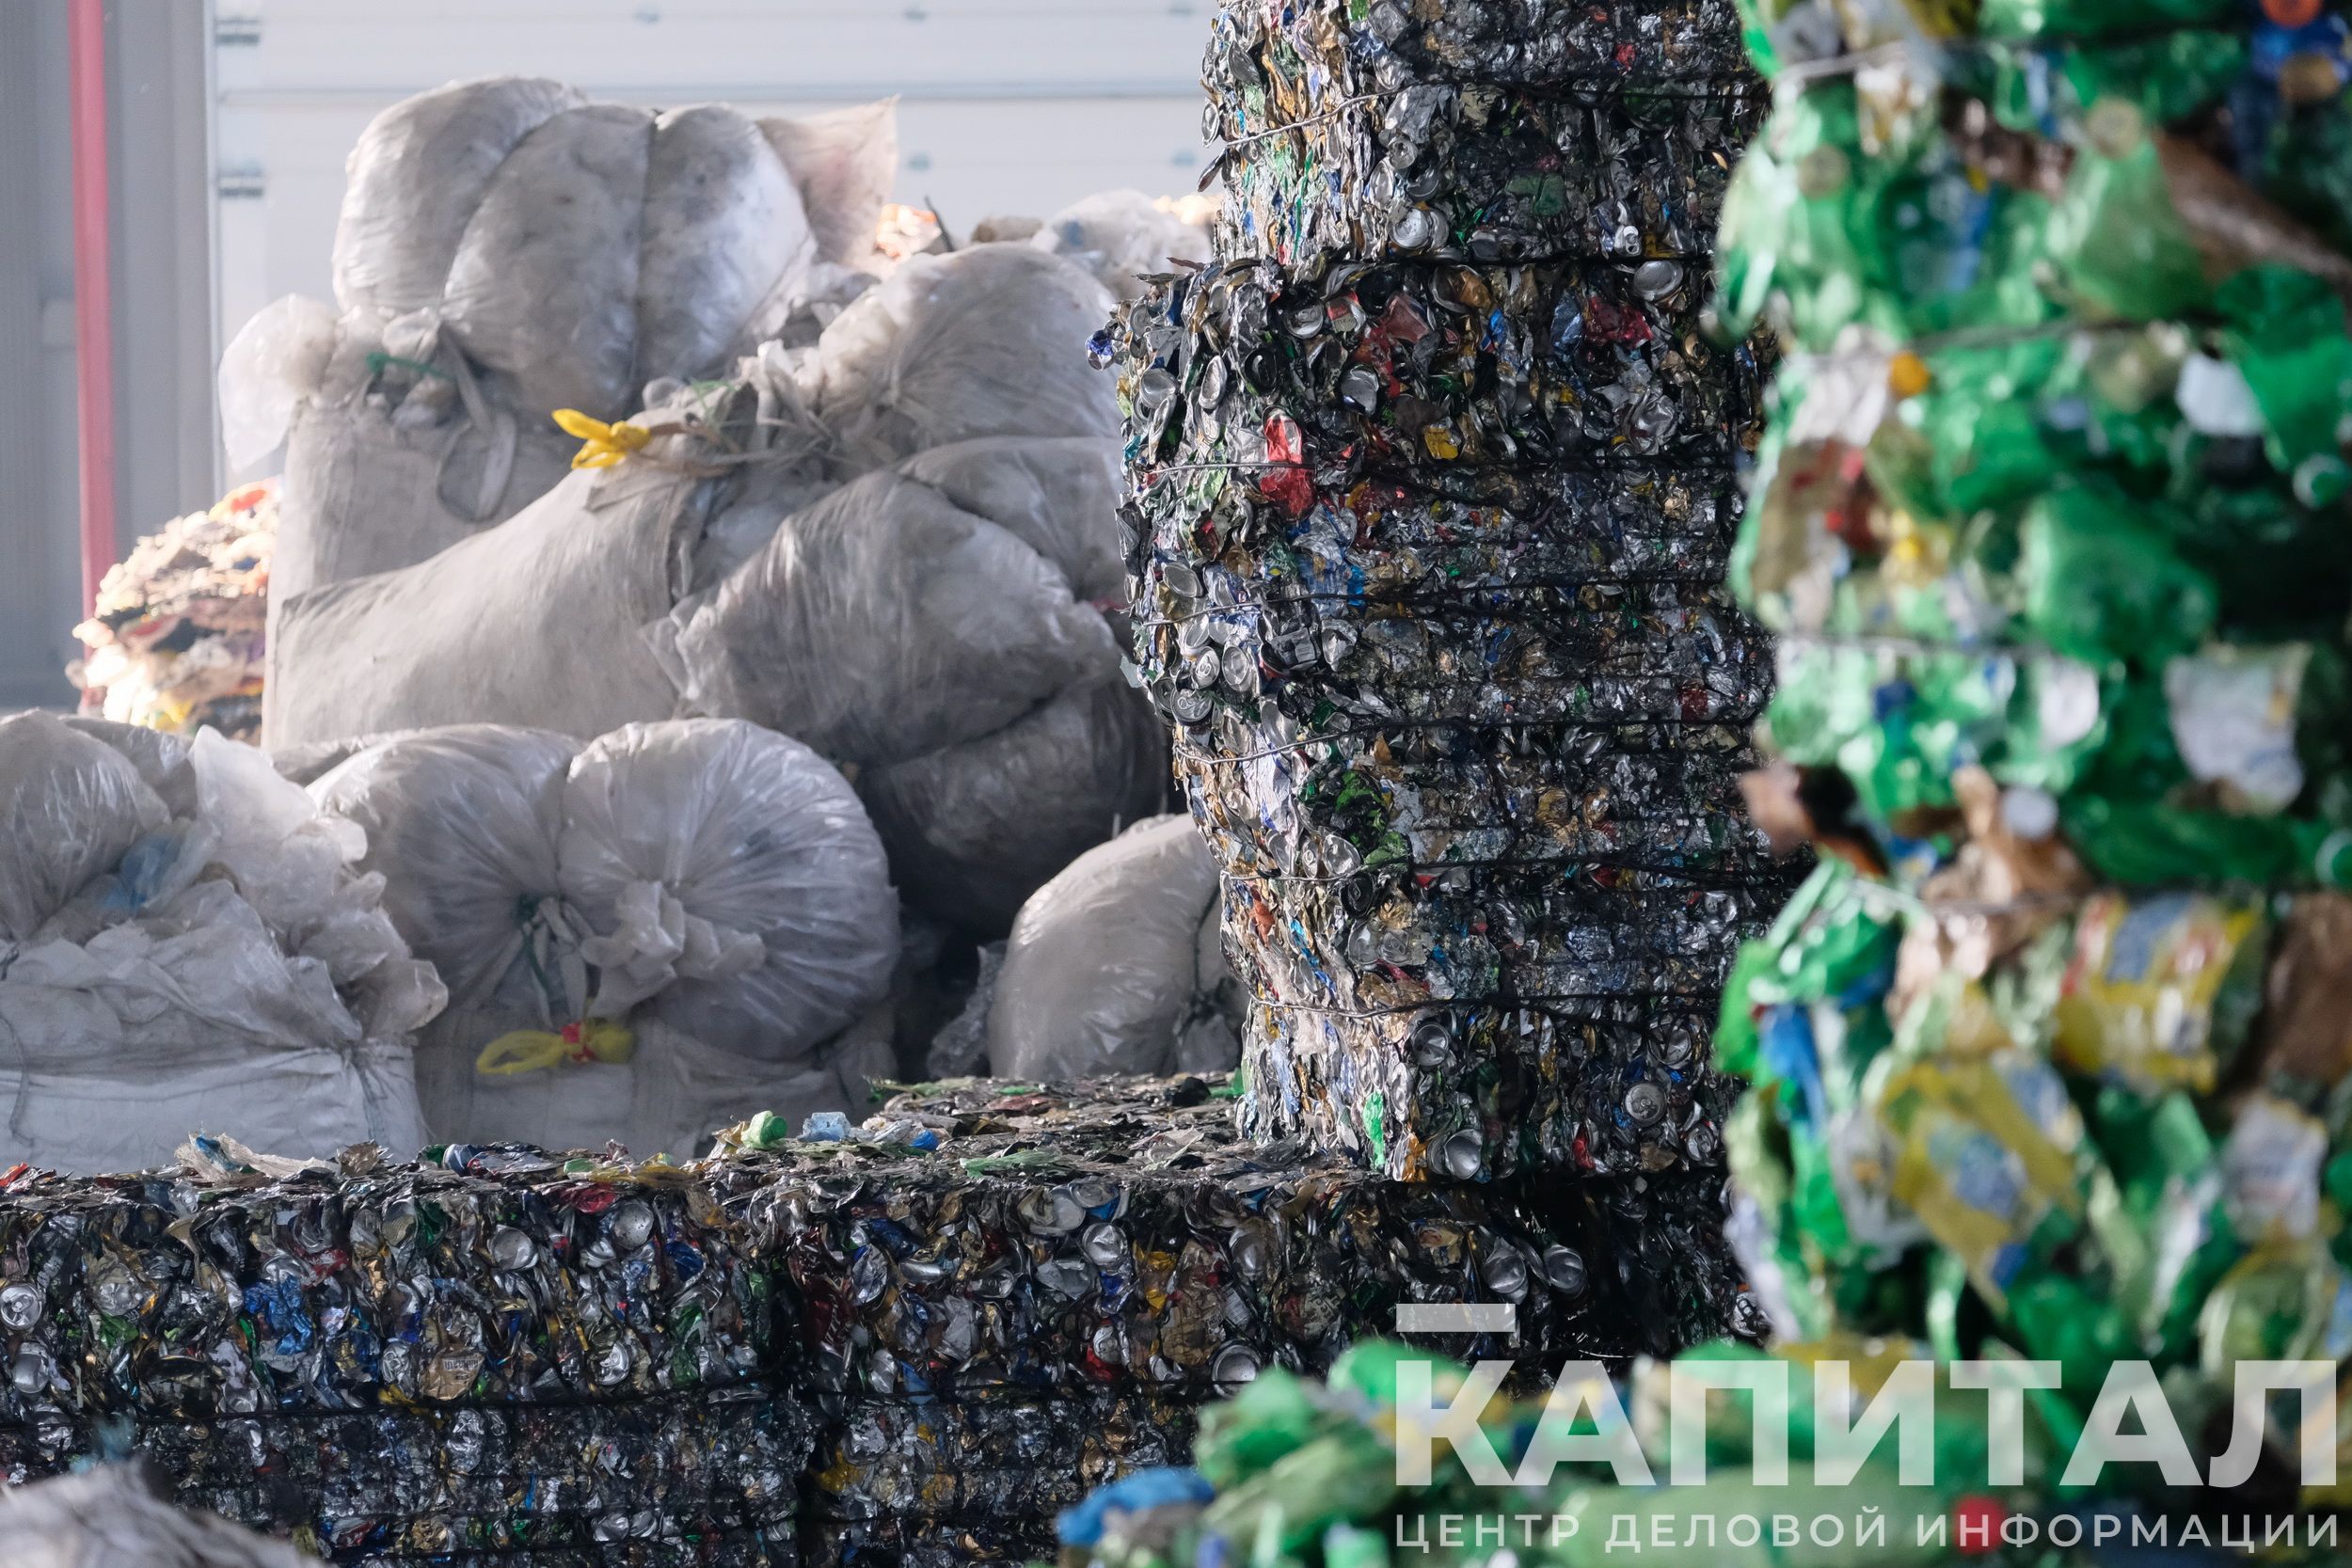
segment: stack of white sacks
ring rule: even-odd
[[[224,420],[240,458],[286,447],[264,739],[355,844],[354,869],[384,882],[383,911],[452,994],[419,1037],[414,1074],[432,1137],[693,1152],[712,1128],[762,1108],[795,1117],[859,1102],[865,1078],[892,1070],[885,993],[905,970],[898,899],[930,942],[1001,937],[1040,887],[1167,800],[1165,736],[1119,672],[1126,586],[1114,514],[1120,482],[1112,390],[1084,349],[1135,274],[1207,254],[1200,230],[1127,193],[1083,202],[1023,240],[883,262],[871,239],[896,156],[888,104],[801,121],[755,120],[715,105],[652,116],[515,78],[445,87],[389,110],[361,138],[336,248],[336,304],[281,300],[240,335],[223,366]],[[1216,957],[1214,897],[1120,849],[1108,881],[1137,904],[1129,1019],[1098,1018],[1067,1053],[1073,1067],[1216,1066],[1231,1045]],[[1024,950],[1069,946],[1091,918],[1035,921]],[[1077,998],[1087,982],[1059,964],[1028,957],[1041,990]],[[586,426],[559,408],[608,425],[604,466],[572,468]]]
[[[334,256],[335,304],[292,296],[265,309],[233,341],[223,365],[223,429],[232,463],[244,467],[285,443],[286,495],[273,575],[277,594],[413,563],[520,510],[561,480],[577,447],[551,420],[559,408],[611,421],[638,411],[647,383],[716,374],[782,329],[795,309],[834,292],[864,255],[896,161],[895,112],[888,103],[803,119],[753,119],[721,104],[661,112],[590,102],[574,87],[544,79],[506,77],[450,85],[398,103],[373,121],[351,155]]]
[[[416,958],[381,903],[385,882],[357,866],[367,847],[351,823],[323,813],[257,751],[207,730],[191,742],[127,726],[28,713],[0,721],[0,825],[11,848],[0,866],[0,1150],[12,1160],[79,1173],[141,1169],[165,1162],[191,1131],[227,1135],[275,1153],[317,1157],[369,1140],[405,1154],[424,1141],[411,1064],[413,1033],[441,1010],[446,994],[431,965]]]
[[[206,730],[190,741],[128,726],[30,713],[0,721],[0,823],[22,848],[0,870],[0,1156],[92,1174],[168,1164],[192,1133],[278,1156],[314,1159],[368,1141],[405,1158],[432,1141],[532,1140],[554,1147],[699,1154],[714,1129],[760,1108],[798,1117],[859,1107],[869,1077],[890,1071],[888,1027],[872,1022],[898,957],[898,911],[881,845],[847,781],[802,744],[740,721],[685,721],[629,727],[588,744],[546,732],[469,726],[346,750],[306,792],[256,750]]]
[[[362,138],[338,249],[340,365],[358,353],[369,390],[354,399],[330,368],[319,390],[262,399],[249,392],[256,349],[231,356],[243,403],[294,411],[281,551],[296,560],[275,585],[265,738],[277,749],[376,732],[488,721],[594,737],[624,725],[691,714],[748,719],[799,738],[855,775],[913,910],[984,937],[1003,934],[1026,896],[1073,858],[1166,800],[1164,739],[1146,705],[1120,678],[1117,415],[1108,380],[1085,356],[1112,300],[1091,271],[1136,264],[1104,214],[1051,224],[1030,242],[913,257],[858,291],[804,233],[869,231],[881,187],[854,149],[887,145],[886,120],[867,113],[865,141],[700,110],[663,117],[652,129],[653,169],[564,159],[562,189],[594,176],[623,194],[575,202],[555,239],[497,217],[498,198],[540,166],[532,150],[546,137],[617,135],[625,112],[574,104],[553,84],[512,81],[447,88],[390,110]],[[390,419],[426,394],[467,432],[468,386],[538,431],[558,403],[610,420],[645,399],[625,440],[660,435],[609,467],[571,472],[505,522],[452,535],[393,505],[349,506],[342,475],[372,495],[391,482],[361,453],[312,476],[303,455],[314,438]],[[501,291],[496,333],[475,307],[467,255],[511,233],[521,273],[542,245],[628,257],[628,279],[585,268],[532,314],[522,293]],[[656,242],[665,136],[700,125],[698,271]],[[812,289],[841,307],[810,348],[740,350],[806,303]],[[412,321],[429,325],[448,379],[410,372],[405,337]],[[454,261],[410,233],[456,234]],[[1174,220],[1141,202],[1164,249]],[[586,309],[582,279],[612,309]],[[817,161],[831,178],[789,182]]]

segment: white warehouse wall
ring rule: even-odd
[[[1159,196],[1192,190],[1201,170],[1200,67],[1209,0],[215,0],[217,320],[224,341],[255,309],[287,292],[330,297],[328,258],[348,150],[370,117],[404,96],[456,78],[510,72],[552,75],[606,99],[660,106],[723,100],[759,113],[817,109],[895,94],[901,96],[898,200],[937,207],[954,233],[993,213],[1044,214],[1086,193],[1124,184]]]

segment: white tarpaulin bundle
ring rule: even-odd
[[[0,1491],[0,1562],[10,1568],[316,1568],[316,1560],[285,1544],[258,1535],[212,1514],[181,1511],[141,1479],[121,1466],[109,1466]]]
[[[221,402],[231,461],[245,465],[289,442],[275,581],[280,593],[413,563],[519,510],[561,479],[576,444],[550,422],[559,408],[611,421],[636,411],[648,383],[716,375],[778,331],[803,295],[871,255],[874,223],[896,164],[895,104],[883,103],[800,120],[756,120],[723,104],[657,112],[589,101],[575,88],[545,79],[506,77],[453,84],[397,103],[372,122],[352,153],[334,255],[336,306],[288,298],[258,314],[224,356]]]
[[[1189,816],[1167,816],[1143,822],[1079,857],[1029,899],[1013,926],[988,1019],[989,1056],[997,1075],[1039,1081],[1128,1073],[1161,1074],[1230,1070],[1239,1059],[1240,995],[1227,970],[1222,948],[1218,879],[1210,852]]]
[[[882,848],[847,781],[804,745],[741,721],[701,720],[628,726],[586,745],[553,732],[481,724],[409,734],[358,751],[310,785],[322,808],[364,829],[392,921],[443,973],[453,1003],[419,1043],[419,1087],[434,1135],[469,1141],[524,1137],[560,1147],[596,1147],[615,1137],[638,1152],[695,1153],[706,1133],[754,1112],[850,1109],[875,1064],[840,1052],[836,1037],[886,994],[898,950],[898,915]],[[570,1026],[581,1050],[476,1068],[485,1048],[519,1031],[550,1036]],[[601,1022],[624,1026],[634,1038],[603,1061],[590,1049]]]
[[[27,713],[0,721],[0,820],[18,847],[0,881],[0,1159],[84,1173],[140,1169],[167,1162],[189,1132],[223,1133],[268,1153],[315,1157],[367,1140],[407,1155],[422,1140],[412,1079],[412,1032],[440,1009],[445,994],[430,965],[415,959],[379,903],[384,883],[352,868],[365,847],[356,828],[323,815],[258,752],[206,731],[189,744],[144,731]]]

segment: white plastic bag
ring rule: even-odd
[[[63,722],[76,732],[100,741],[129,759],[171,816],[187,816],[197,812],[198,789],[189,739],[141,725],[80,715],[64,716]]]
[[[336,252],[336,293],[342,314],[324,348],[319,305],[281,300],[240,333],[222,376],[235,449],[264,452],[282,436],[288,449],[275,590],[287,596],[310,587],[415,564],[519,512],[560,482],[578,445],[550,421],[565,406],[609,421],[637,412],[645,386],[716,376],[786,326],[813,293],[839,298],[840,261],[865,259],[895,158],[895,104],[884,103],[796,120],[755,121],[722,104],[664,114],[594,103],[557,82],[512,77],[453,85],[405,102],[377,117],[354,150]]]
[[[1118,666],[1117,647],[1100,612],[1075,599],[1060,572],[1003,527],[957,506],[934,488],[888,470],[858,480],[782,521],[767,546],[701,603],[680,607],[673,647],[686,702],[696,711],[741,715],[806,741],[828,754],[864,764],[901,759],[987,734],[1071,686],[1108,675]]]
[[[1060,571],[1074,598],[1100,606],[1123,602],[1126,595],[1117,513],[1124,480],[1118,441],[1095,437],[1020,437],[980,438],[928,449],[898,466],[901,476],[935,488],[956,505],[1009,531]]]
[[[8,847],[0,857],[0,943],[25,941],[94,879],[112,871],[141,835],[164,826],[167,811],[131,760],[98,739],[77,732],[54,715],[29,712],[0,720],[0,839]]]
[[[556,858],[564,781],[580,743],[559,734],[503,726],[465,725],[386,739],[328,771],[309,792],[324,812],[359,826],[368,841],[362,867],[385,877],[383,907],[418,955],[433,962],[453,997],[471,1002],[491,992],[524,956],[532,923],[561,894]],[[546,1027],[570,1019],[522,1018],[504,1027]]]
[[[882,997],[898,953],[896,909],[880,847],[843,780],[804,748],[745,724],[710,721],[638,726],[589,748],[550,733],[482,725],[409,734],[356,753],[312,786],[319,803],[368,829],[370,865],[387,876],[386,909],[447,974],[455,1000],[418,1044],[420,1100],[436,1135],[470,1141],[525,1136],[556,1147],[598,1147],[615,1137],[638,1152],[680,1151],[708,1131],[863,1073],[823,1043]],[[485,1046],[515,1031],[556,1032],[586,1016],[619,1020],[636,1037],[628,1062],[576,1060],[516,1074],[476,1070]]]
[[[1229,1070],[1239,1059],[1239,996],[1226,970],[1221,947],[1218,878],[1208,849],[1189,816],[1154,817],[1078,858],[1030,899],[1014,925],[989,1018],[990,1059],[998,1075],[1037,1081],[1123,1073]]]
[[[321,388],[335,344],[338,323],[335,308],[311,297],[288,293],[265,307],[246,323],[223,352],[217,381],[223,444],[231,469],[245,470],[257,464],[286,441],[300,404]]]
[[[406,379],[448,394],[436,399],[415,392],[395,404],[381,392],[382,380],[360,370],[357,381],[344,381],[332,370],[321,390],[296,406],[290,430],[271,575],[273,636],[278,603],[310,587],[392,570],[424,561],[516,514],[564,479],[580,444],[545,418],[495,406],[479,384],[462,396],[454,383],[402,372]],[[443,376],[473,375],[457,350],[436,348],[427,359]]]
[[[1122,826],[1164,810],[1168,785],[1166,731],[1140,694],[1115,677],[1072,689],[987,736],[860,773],[859,789],[898,870],[902,893],[912,906],[981,936],[1002,934],[1032,893],[1081,853],[1115,835]]]
[[[1034,247],[1069,258],[1085,268],[1112,293],[1124,301],[1139,298],[1144,291],[1143,276],[1168,273],[1173,261],[1207,262],[1213,252],[1208,230],[1185,221],[1136,189],[1118,189],[1086,197],[1045,220],[1029,241]]]
[[[804,744],[739,721],[702,720],[628,727],[590,744],[576,760],[567,780],[558,856],[564,891],[597,933],[602,963],[626,952],[639,984],[660,972],[647,1012],[710,1046],[766,1060],[804,1059],[817,1042],[843,1027],[885,994],[898,950],[898,914],[882,848],[848,782]],[[676,909],[677,921],[647,922],[647,909]]]
[[[588,739],[632,721],[666,719],[675,705],[675,690],[639,629],[669,614],[716,483],[626,465],[620,469],[580,471],[507,522],[467,538],[421,564],[353,580],[326,583],[274,603],[269,673],[264,694],[264,734],[274,749],[372,733],[478,721],[540,726]]]
[[[11,1568],[316,1568],[316,1560],[283,1543],[264,1538],[212,1514],[179,1510],[145,1476],[129,1466],[110,1465],[0,1491],[0,1561]]]
[[[662,115],[655,133],[644,198],[643,253],[637,290],[638,386],[656,376],[691,376],[708,372],[748,347],[742,341],[746,326],[780,290],[790,292],[806,276],[817,253],[797,187],[758,124],[724,105],[705,105]]]
[[[346,161],[346,186],[334,245],[334,290],[342,307],[395,315],[434,304],[441,298],[452,263],[476,209],[500,167],[526,137],[558,114],[585,105],[586,98],[576,88],[548,79],[507,76],[452,84],[405,100],[378,115],[366,129]]]
[[[1115,436],[1119,425],[1110,381],[1088,361],[1086,344],[1108,318],[1111,297],[1075,263],[1020,245],[984,245],[951,254],[915,256],[847,308],[819,340],[803,374],[812,408],[835,434],[845,472],[862,472],[904,459],[928,448],[993,436],[1044,437]]]
[[[286,955],[258,913],[226,881],[206,879],[157,910],[103,929],[83,943],[54,940],[22,949],[0,979],[0,1156],[70,1172],[97,1173],[156,1167],[193,1132],[225,1133],[272,1154],[319,1158],[356,1142],[375,1141],[404,1157],[422,1144],[408,1040],[373,1037],[340,993],[326,960]]]
[[[564,111],[524,136],[491,178],[453,255],[439,314],[465,352],[495,375],[504,402],[520,413],[541,416],[569,406],[608,420],[628,411],[639,387],[637,313],[647,174],[655,137],[654,117],[646,110],[600,103]]]
[[[819,260],[845,266],[868,266],[876,256],[874,241],[880,211],[889,198],[898,168],[897,97],[794,119],[776,117],[760,119],[759,126],[800,188]]]

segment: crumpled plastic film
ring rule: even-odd
[[[155,1471],[135,1466],[116,1465],[0,1494],[0,1559],[15,1568],[304,1568],[311,1560],[281,1543],[267,1541],[221,1519],[182,1512],[158,1495]]]
[[[1250,988],[1244,1125],[1257,1137],[1299,1136],[1394,1177],[1470,1180],[1534,1168],[1648,1173],[1720,1164],[1724,1095],[1708,1078],[1703,1043],[1732,947],[1772,915],[1789,881],[1743,818],[1738,784],[1772,674],[1768,643],[1723,587],[1738,510],[1736,472],[1756,442],[1769,347],[1708,330],[1709,235],[1740,143],[1761,113],[1730,5],[1411,7],[1232,7],[1218,16],[1205,73],[1228,195],[1216,264],[1164,279],[1097,341],[1128,414],[1130,568],[1136,585],[1135,676],[1176,726],[1176,768],[1221,869],[1232,967]]]

